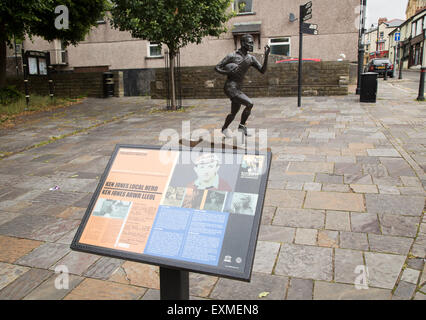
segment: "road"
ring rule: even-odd
[[[392,84],[395,85],[404,90],[418,94],[420,77],[420,71],[403,71],[402,77],[402,81],[398,79],[399,75],[399,69],[395,70],[395,75],[393,79],[389,78],[390,79]],[[380,78],[379,81],[383,81],[383,78]]]

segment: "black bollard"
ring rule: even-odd
[[[426,67],[422,67],[421,70],[420,77],[419,90],[419,94],[417,98],[418,101],[425,101],[424,93],[424,89],[425,77]]]
[[[402,71],[403,65],[402,58],[400,58],[399,65],[399,75],[398,79],[401,79],[399,80],[403,79],[402,75]]]
[[[385,64],[385,68],[384,79],[386,82],[387,78],[388,69],[388,65],[386,62]]]

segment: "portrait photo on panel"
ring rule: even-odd
[[[263,167],[265,158],[264,156],[252,155],[244,155],[241,166],[241,172],[240,176],[241,178],[250,179],[256,179],[260,177],[264,172],[263,171]]]
[[[207,194],[206,200],[204,205],[203,210],[207,210],[211,211],[222,212],[224,205],[227,192],[209,190]]]
[[[110,199],[106,199],[100,198],[96,204],[92,214],[95,216],[105,217],[110,218],[125,219],[127,215],[131,208],[132,202],[128,201],[114,200]]]
[[[242,155],[235,156],[235,161],[231,161],[231,164],[224,163],[220,156],[213,153],[202,152],[193,155],[189,164],[178,163],[175,168],[170,184],[173,186],[182,186],[187,188],[203,190],[232,191],[236,184],[242,159]]]
[[[183,187],[177,187],[169,186],[161,204],[167,206],[181,207],[185,193],[185,188]]]
[[[227,205],[224,211],[236,214],[255,215],[256,208],[258,196],[257,194],[243,193],[236,192],[232,194],[232,199],[229,201],[227,201]]]
[[[182,205],[183,208],[185,208],[200,209],[204,194],[205,190],[194,189],[190,188],[186,188],[186,190],[184,198]]]

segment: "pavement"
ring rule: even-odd
[[[426,219],[424,214],[426,177],[426,103],[416,101],[415,79],[380,81],[377,104],[361,104],[355,94],[341,97],[304,97],[302,109],[296,108],[297,98],[258,98],[248,125],[253,128],[268,129],[268,145],[273,153],[273,157],[251,283],[190,273],[190,299],[248,299],[303,300],[362,299],[426,300]],[[158,267],[128,261],[71,251],[69,246],[116,143],[161,145],[159,134],[165,127],[181,131],[182,121],[191,120],[191,128],[212,130],[220,127],[229,107],[229,100],[185,100],[184,105],[189,107],[183,112],[161,112],[163,101],[140,97],[87,100],[75,106],[30,116],[13,128],[0,131],[0,217],[0,299],[139,299],[146,300],[159,299]],[[64,275],[59,273],[64,265],[69,272],[68,286],[60,285]]]

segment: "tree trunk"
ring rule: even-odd
[[[175,76],[174,69],[175,65],[174,61],[175,63],[174,57],[175,59],[175,55],[171,50],[169,54],[170,67],[169,72],[170,72],[171,88],[171,109],[173,110],[177,110],[176,103],[176,93]]]
[[[2,40],[0,40],[0,89],[4,88],[6,85],[6,50],[7,46],[6,41]]]

